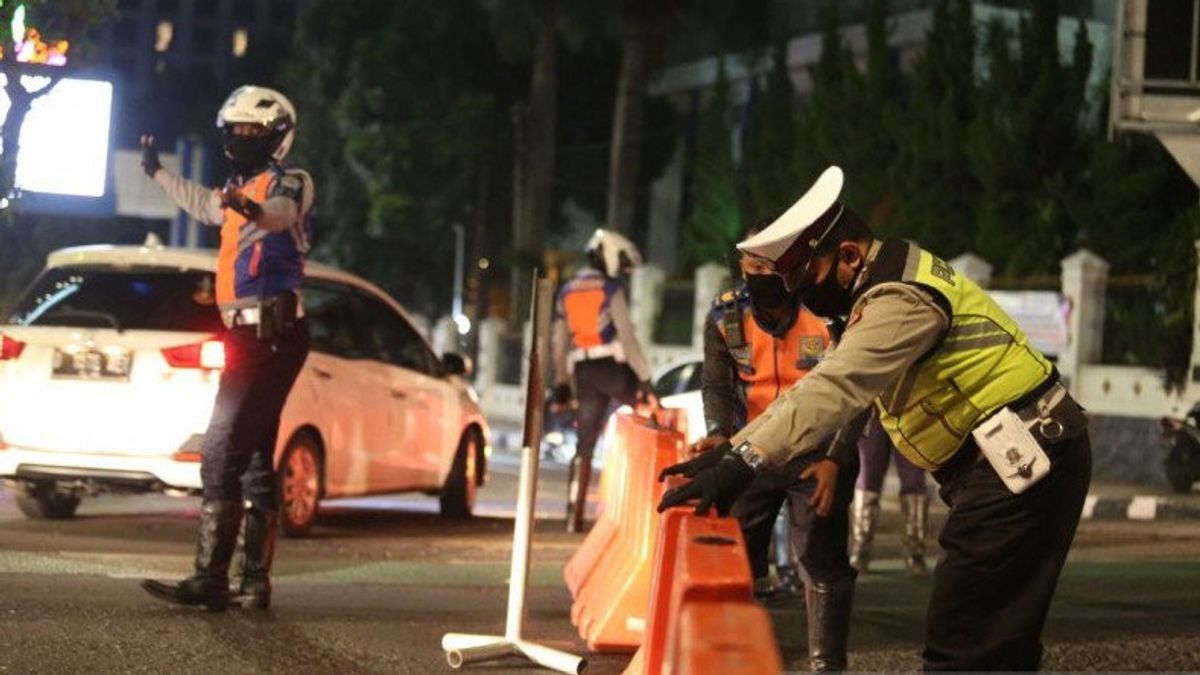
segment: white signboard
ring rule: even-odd
[[[21,129],[19,154],[17,160],[16,185],[24,191],[87,197],[104,196],[108,166],[110,123],[113,93],[112,82],[64,78],[48,93],[34,101]],[[7,117],[10,105],[7,95],[0,88],[0,120]],[[31,90],[37,86],[37,78],[22,77],[22,83]]]
[[[1057,291],[988,291],[990,295],[1004,311],[1012,317],[1029,338],[1032,345],[1046,355],[1057,356],[1065,349],[1068,337],[1068,318],[1070,309],[1069,304]]]

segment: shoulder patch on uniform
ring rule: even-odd
[[[268,194],[271,197],[280,196],[290,198],[298,202],[302,199],[304,184],[303,179],[297,175],[286,173],[277,178],[272,184]]]

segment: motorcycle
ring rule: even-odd
[[[1161,424],[1164,440],[1168,448],[1164,463],[1165,472],[1168,482],[1176,492],[1185,493],[1190,492],[1194,483],[1200,480],[1200,402],[1189,410],[1184,419],[1165,417],[1161,418]]]

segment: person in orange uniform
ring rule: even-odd
[[[776,584],[770,577],[768,559],[773,525],[784,503],[790,512],[792,557],[797,560],[804,583],[808,618],[810,666],[815,672],[845,669],[851,599],[856,575],[847,558],[848,509],[858,468],[858,454],[853,440],[831,446],[830,452],[801,456],[772,471],[762,473],[733,506],[732,515],[739,520],[746,542],[757,595],[774,592]],[[788,292],[777,275],[762,272],[755,257],[741,256],[742,286],[718,295],[705,324],[702,392],[708,435],[688,449],[694,456],[721,445],[813,369],[833,344],[829,324],[804,307],[795,294]]]
[[[222,228],[216,282],[217,302],[227,329],[223,339],[227,365],[222,372],[213,412],[202,446],[201,473],[203,497],[194,574],[175,584],[145,579],[141,587],[158,600],[222,610],[234,599],[264,610],[270,605],[270,575],[280,499],[273,458],[283,406],[306,358],[310,337],[299,300],[310,233],[309,214],[313,199],[313,185],[308,173],[281,165],[294,139],[296,116],[293,105],[281,93],[264,87],[242,86],[230,94],[217,115],[225,153],[232,163],[234,173],[222,190],[213,190],[162,169],[152,137],[142,136],[144,170],[176,204],[200,222]],[[244,530],[244,562],[237,598],[232,598],[228,572],[240,529]]]
[[[561,287],[557,298],[553,340],[556,386],[550,398],[553,404],[568,404],[572,395],[570,381],[573,377],[578,408],[576,420],[578,436],[576,453],[572,461],[572,479],[569,485],[567,530],[573,532],[582,531],[594,448],[613,404],[658,403],[649,385],[650,368],[637,339],[630,318],[623,276],[641,263],[641,256],[634,244],[618,233],[598,228],[587,245],[588,264]]]

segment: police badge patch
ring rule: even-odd
[[[825,343],[825,339],[821,336],[800,336],[800,345],[799,358],[796,364],[797,368],[808,370],[815,368],[823,356],[826,348]]]

